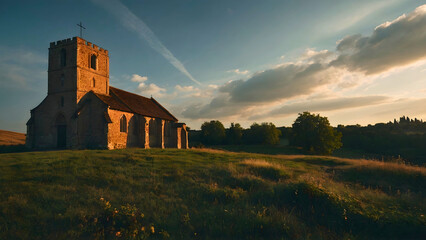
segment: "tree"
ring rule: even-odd
[[[226,130],[226,142],[229,144],[241,144],[242,137],[243,133],[243,129],[239,123],[231,123],[231,124],[230,128]]]
[[[220,121],[216,120],[213,120],[209,122],[204,122],[201,127],[201,141],[205,144],[216,145],[221,144],[224,142],[225,136],[225,129],[223,125]]]
[[[249,127],[251,128],[246,130],[244,136],[245,142],[252,144],[266,144],[271,145],[278,144],[279,142],[279,137],[282,135],[281,131],[277,129],[273,123],[263,123],[260,125],[256,123],[254,123]]]
[[[341,133],[331,127],[329,122],[326,117],[321,117],[319,114],[315,115],[308,112],[299,113],[298,117],[293,124],[293,132],[291,140],[291,144],[293,145],[302,147],[305,150],[312,152],[312,153],[329,155],[336,149],[340,148],[342,145],[341,139],[342,135]]]

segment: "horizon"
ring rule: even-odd
[[[0,108],[3,113],[0,123],[0,129],[26,133],[26,122],[30,116],[30,110],[37,106],[47,94],[47,59],[49,43],[75,36],[81,30],[76,25],[81,21],[85,28],[82,38],[110,52],[110,85],[146,97],[152,96],[182,122],[186,123],[192,130],[198,130],[204,121],[220,120],[227,128],[231,122],[240,123],[245,129],[255,122],[272,122],[278,127],[291,125],[300,113],[306,111],[327,117],[333,126],[345,125],[386,123],[404,116],[426,120],[426,46],[426,6],[412,1],[341,1],[337,4],[333,1],[282,2],[268,1],[263,2],[209,1],[202,3],[187,1],[162,3],[152,2],[106,0],[92,0],[81,9],[81,1],[47,2],[22,4],[9,1],[1,11],[0,26],[8,33],[0,41]]]

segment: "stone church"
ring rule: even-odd
[[[172,114],[153,98],[148,98],[109,86],[109,58],[108,51],[78,37],[73,38],[50,43],[48,67],[48,93],[46,97],[38,106],[31,110],[31,117],[27,123],[27,133],[26,144],[29,148],[36,149],[70,148],[68,149],[96,148],[113,149],[130,147],[153,148],[188,148],[188,132],[184,123],[180,123]]]

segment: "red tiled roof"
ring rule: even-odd
[[[153,98],[148,98],[135,94],[116,88],[110,87],[110,96],[95,93],[96,96],[113,109],[129,112],[136,113],[144,116],[153,117],[159,118],[172,121],[178,121],[175,117],[162,106]]]

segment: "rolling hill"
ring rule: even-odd
[[[198,150],[148,149],[128,149],[115,151],[99,150],[33,152],[0,154],[0,239],[213,239],[420,239],[426,236],[425,202],[426,168],[384,162],[317,156],[291,155],[270,155],[247,153],[237,153],[206,149]]]
[[[22,133],[19,133],[10,131],[0,130],[0,145],[5,145],[9,146],[10,145],[18,145],[25,144],[25,139],[26,135]]]

